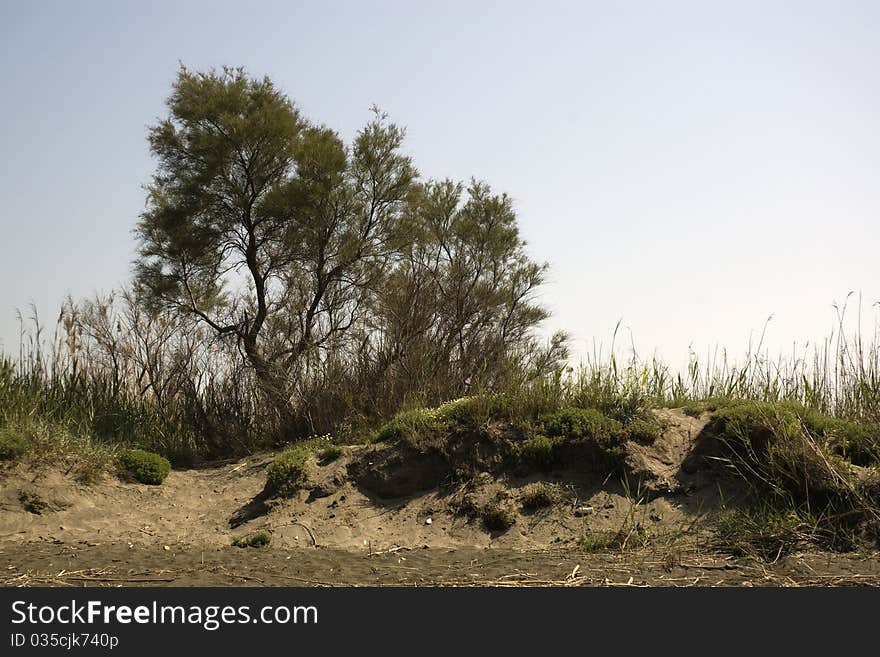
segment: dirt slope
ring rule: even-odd
[[[408,497],[383,499],[358,484],[351,474],[371,465],[383,446],[346,447],[337,462],[315,466],[310,487],[291,499],[265,500],[262,494],[270,453],[193,470],[173,471],[160,487],[123,482],[109,476],[90,486],[80,485],[58,468],[33,469],[17,463],[0,471],[0,584],[207,585],[252,584],[510,584],[514,583],[611,584],[761,584],[811,582],[870,583],[880,579],[875,563],[848,556],[825,556],[823,573],[816,570],[817,559],[807,555],[782,560],[771,568],[709,554],[703,544],[706,520],[718,508],[717,485],[702,471],[686,473],[680,468],[707,422],[670,409],[657,412],[666,430],[652,445],[628,443],[624,475],[566,470],[520,477],[479,474],[466,484],[448,483]],[[461,512],[467,505],[478,506],[497,499],[514,512],[515,523],[505,531],[490,531],[478,516]],[[530,512],[523,507],[523,498],[538,482],[549,483],[562,494],[556,505]],[[232,538],[260,530],[270,531],[273,540],[267,549],[231,548]]]

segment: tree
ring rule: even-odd
[[[509,196],[493,194],[485,183],[420,182],[412,161],[400,151],[405,133],[374,108],[374,116],[347,146],[333,130],[305,120],[290,100],[267,79],[252,79],[241,68],[195,73],[181,67],[167,102],[169,116],[149,129],[149,144],[158,164],[136,232],[139,242],[135,282],[138,296],[149,310],[168,312],[209,327],[215,339],[233,341],[289,438],[317,429],[311,412],[320,397],[338,413],[386,391],[393,405],[409,393],[440,397],[502,383],[504,369],[536,350],[532,330],[548,313],[532,300],[546,269],[526,256]]]
[[[532,336],[534,327],[549,316],[546,310],[534,302],[534,292],[543,282],[547,266],[529,260],[519,233],[510,196],[493,194],[487,183],[473,181],[467,186],[448,180],[414,186],[403,223],[408,238],[401,241],[399,254],[380,293],[374,329],[381,330],[386,342],[381,360],[388,367],[400,366],[407,389],[433,387],[436,396],[446,398],[472,390],[504,387],[508,370],[524,364],[511,362],[518,357],[537,355],[540,350]],[[552,361],[565,356],[564,334],[553,337]]]
[[[169,116],[150,129],[149,144],[159,166],[148,189],[148,204],[135,231],[141,244],[135,266],[137,288],[147,303],[195,316],[219,337],[234,337],[285,427],[294,420],[291,384],[305,357],[356,322],[366,290],[387,254],[388,237],[416,174],[410,160],[399,152],[404,133],[379,114],[358,134],[350,150],[332,130],[305,122],[290,100],[267,79],[250,79],[241,68],[195,74],[181,67],[168,102]]]

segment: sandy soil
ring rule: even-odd
[[[384,500],[356,485],[348,473],[353,460],[369,463],[376,447],[348,447],[336,462],[316,466],[311,487],[290,500],[264,500],[262,494],[269,454],[192,470],[173,471],[160,487],[123,482],[109,476],[90,486],[78,484],[58,468],[13,465],[0,472],[0,585],[348,585],[477,584],[644,585],[877,584],[880,580],[880,561],[855,555],[799,555],[768,564],[713,555],[705,544],[705,522],[718,505],[717,486],[697,473],[688,476],[680,468],[705,422],[672,410],[661,412],[667,429],[655,445],[629,445],[626,480],[565,470],[542,476],[564,493],[561,502],[549,508],[527,513],[519,501],[539,477],[502,479],[483,474],[466,485],[446,485],[402,498]],[[478,503],[497,498],[516,511],[516,523],[506,532],[489,532],[479,519],[459,512],[465,498]],[[610,535],[624,536],[626,548],[585,553],[582,541]],[[271,545],[264,548],[232,548],[233,538],[261,530],[271,532]]]

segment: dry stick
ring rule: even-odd
[[[407,551],[412,551],[414,548],[403,546],[397,546],[386,550],[374,552],[370,551],[370,556],[373,556],[392,553],[393,554],[404,550]]]
[[[300,526],[306,530],[311,538],[313,542],[313,547],[318,547],[318,544],[314,534],[308,526],[303,523],[294,520],[291,524]]]
[[[305,529],[308,533],[313,542],[313,547],[318,547],[318,543],[312,530],[308,526],[301,522],[297,521],[292,521],[283,525],[279,525],[279,527],[284,526],[290,526],[294,525],[299,526]]]

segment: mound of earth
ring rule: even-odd
[[[263,493],[265,469],[272,457],[268,453],[200,469],[173,471],[161,486],[122,482],[110,476],[89,486],[78,484],[56,468],[31,469],[19,464],[3,471],[0,493],[0,541],[58,541],[65,542],[181,545],[227,547],[236,536],[263,530],[272,534],[271,547],[327,547],[379,551],[397,547],[480,547],[495,546],[519,549],[541,549],[553,545],[574,545],[588,532],[615,531],[634,518],[659,531],[686,523],[698,507],[710,501],[700,496],[670,496],[683,489],[677,470],[704,422],[675,411],[660,411],[665,431],[653,445],[628,443],[625,473],[584,471],[572,468],[520,476],[497,473],[498,457],[488,445],[470,445],[471,449],[484,451],[473,461],[486,468],[463,484],[451,481],[448,466],[432,455],[414,455],[383,445],[345,447],[340,458],[326,465],[315,465],[309,487],[288,499],[267,499]],[[514,522],[508,531],[491,531],[477,514],[462,512],[463,505],[477,510],[495,500],[510,511]],[[536,482],[545,482],[560,492],[559,499],[546,508],[526,509],[523,500]]]
[[[604,470],[574,466],[528,473],[505,469],[504,455],[491,440],[470,442],[453,460],[382,444],[343,447],[340,458],[328,463],[311,462],[309,484],[290,498],[268,498],[264,489],[271,453],[194,469],[172,471],[161,486],[124,482],[110,476],[90,485],[80,484],[57,467],[34,467],[17,463],[0,470],[0,555],[8,562],[5,583],[59,583],[57,573],[86,572],[97,584],[99,555],[108,554],[107,572],[125,572],[128,579],[107,576],[107,581],[161,583],[163,572],[180,572],[168,580],[177,583],[342,583],[465,582],[465,571],[484,572],[473,582],[504,576],[493,567],[480,570],[479,562],[524,572],[522,581],[560,581],[590,583],[555,571],[584,563],[584,551],[611,551],[651,555],[658,568],[685,558],[693,562],[709,558],[701,546],[706,517],[720,506],[716,472],[707,468],[707,415],[695,419],[678,410],[657,410],[663,433],[651,443],[627,441],[617,467]],[[267,548],[233,548],[233,539],[262,531],[270,533],[272,543]],[[466,463],[478,470],[459,480],[454,466]],[[234,564],[251,564],[250,575],[231,575]],[[308,563],[322,570],[322,577],[308,577]],[[197,561],[214,576],[200,577]],[[659,582],[667,576],[658,571],[651,576]],[[529,569],[543,573],[528,580]]]

